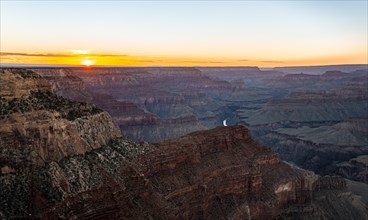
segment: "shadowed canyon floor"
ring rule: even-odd
[[[95,96],[83,89],[85,84],[75,78],[64,83],[44,74],[51,84],[32,71],[17,69],[1,69],[0,160],[0,218],[83,219],[101,219],[124,218],[147,219],[242,219],[364,219],[368,218],[367,206],[359,197],[349,191],[345,179],[335,176],[320,176],[280,161],[276,153],[253,140],[249,130],[242,125],[213,128],[209,130],[193,132],[179,138],[153,143],[131,141],[123,137],[113,123],[114,114],[110,115],[91,104],[68,100],[53,93],[52,88],[62,94],[62,89],[77,83],[80,87],[65,96],[85,97],[87,101],[93,100]],[[141,114],[151,115],[142,107],[154,103],[176,102],[180,104],[182,97],[172,94],[159,99],[142,99],[140,103],[134,102],[129,103],[107,98],[97,103],[111,107],[111,111],[116,110],[115,117],[123,109],[142,109]],[[170,123],[187,123],[189,119],[178,118],[158,121],[158,127]],[[200,94],[191,102],[201,106],[200,101],[209,98]],[[234,112],[230,106],[216,113],[224,117],[227,112]],[[217,102],[210,106],[200,107],[205,109],[219,107]],[[155,116],[162,120],[158,109]],[[58,70],[61,75],[67,70]],[[222,82],[215,85],[228,85]],[[182,115],[175,110],[173,114]],[[191,108],[195,113],[200,110]],[[357,162],[364,160],[358,157]],[[229,121],[236,119],[229,117]]]

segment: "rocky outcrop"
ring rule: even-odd
[[[121,83],[125,80],[131,80],[127,74],[135,74],[134,76],[139,78],[140,71],[135,71],[132,69],[127,68],[122,71],[119,69],[100,69],[97,73],[92,70],[79,68],[40,68],[38,69],[32,69],[44,78],[48,80],[52,87],[52,90],[57,94],[74,101],[83,101],[93,103],[98,107],[108,112],[111,116],[115,124],[119,127],[123,127],[122,132],[130,137],[127,131],[127,127],[135,125],[139,126],[144,126],[151,123],[153,125],[159,123],[160,119],[158,116],[146,112],[136,104],[126,101],[118,101],[103,91],[100,93],[94,89],[88,89],[86,84],[92,83],[92,85],[97,87],[102,85],[105,86],[106,84],[103,79],[97,80],[93,80],[96,75],[106,77],[105,81],[116,80]],[[85,82],[81,80],[85,78]]]
[[[368,154],[368,145],[344,145],[328,144],[316,143],[311,141],[303,140],[297,137],[272,131],[262,136],[257,138],[260,142],[270,147],[279,154],[282,160],[289,161],[305,169],[311,170],[321,175],[332,174],[337,174],[338,172],[333,171],[336,164],[349,160],[360,155]],[[348,177],[343,175],[341,176]]]
[[[68,99],[76,101],[90,102],[92,99],[92,95],[87,89],[84,83],[80,78],[75,75],[71,69],[65,68],[42,68],[38,69],[31,69],[35,72],[40,75],[44,78],[48,80],[51,85],[52,89],[56,94]]]
[[[5,99],[12,99],[16,98],[27,97],[34,91],[47,92],[51,91],[51,88],[47,81],[45,80],[39,75],[30,70],[20,69],[0,69],[1,78],[0,83],[0,96]]]
[[[73,102],[51,93],[50,87],[47,81],[31,71],[17,69],[13,70],[9,69],[1,73],[1,82],[5,84],[10,84],[25,85],[27,82],[27,87],[20,86],[14,90],[11,97],[7,87],[1,87],[0,109],[0,133],[1,139],[0,141],[1,161],[7,161],[14,156],[21,158],[25,157],[33,164],[39,165],[49,161],[58,161],[67,156],[82,154],[92,149],[98,148],[102,145],[106,144],[109,140],[120,136],[120,134],[113,124],[108,114],[90,104]],[[26,166],[25,161],[21,159],[13,161],[10,160],[11,164],[3,162],[2,167],[8,167],[15,170],[19,167]]]
[[[282,128],[276,129],[272,132],[283,134],[290,137],[290,139],[300,139],[306,141],[312,142],[318,144],[328,144],[338,146],[366,146],[368,142],[368,127],[366,126],[368,122],[368,118],[351,118],[339,123],[330,126],[324,125],[318,127],[312,126],[303,126],[296,128],[288,127],[290,128]]]
[[[96,104],[96,106],[107,111],[111,116],[115,124],[119,127],[124,127],[138,125],[147,125],[155,124],[159,123],[160,119],[158,116],[149,113],[145,111],[137,105],[131,102],[123,101],[118,101],[109,95],[103,94],[93,94],[93,98],[92,102]],[[126,130],[121,130],[124,131]]]
[[[214,78],[225,80],[229,82],[235,86],[241,87],[248,84],[255,85],[260,85],[265,80],[270,79],[276,76],[281,76],[286,75],[282,72],[275,71],[269,70],[261,70],[257,67],[253,66],[245,67],[197,67],[203,74],[208,76]]]
[[[179,117],[174,119],[160,120],[151,120],[144,118],[136,123],[135,124],[133,120],[129,120],[129,124],[124,122],[124,125],[120,125],[120,129],[124,135],[130,139],[138,141],[143,141],[156,142],[162,140],[166,140],[171,138],[175,138],[179,137],[183,134],[187,134],[195,131],[207,129],[204,125],[199,122],[197,118],[192,115],[186,115],[188,116]]]
[[[321,74],[327,71],[340,71],[349,72],[368,68],[367,64],[358,64],[354,65],[334,65],[314,66],[306,66],[286,67],[277,67],[273,68],[274,70],[281,71],[287,73],[293,74],[297,74],[302,72],[308,74]]]
[[[100,148],[92,150],[85,154],[64,158],[61,162],[54,161],[33,169],[29,176],[19,172],[2,174],[0,178],[2,202],[1,213],[7,217],[58,218],[85,218],[104,219],[109,218],[202,219],[225,218],[243,219],[244,217],[254,219],[270,219],[280,217],[298,216],[305,220],[312,214],[323,219],[363,219],[367,217],[367,212],[359,199],[346,191],[346,185],[342,178],[332,177],[319,177],[312,173],[291,166],[280,161],[271,150],[256,143],[251,138],[248,130],[241,126],[216,128],[212,130],[192,133],[179,139],[153,144],[139,144],[122,139],[117,139]],[[326,197],[330,198],[327,205],[321,202]]]
[[[345,178],[365,183],[368,183],[368,155],[362,155],[357,157],[341,163],[339,163],[333,166],[333,172],[338,175],[345,177]]]
[[[340,71],[337,69],[332,69],[331,71],[321,72],[317,72],[305,74],[307,72],[299,72],[295,74],[289,74],[282,76],[278,76],[271,79],[264,83],[269,87],[278,88],[285,88],[291,91],[306,90],[317,90],[334,89],[346,85],[347,82],[351,81],[355,81],[356,79],[360,79],[360,82],[367,82],[367,68],[363,67],[354,71],[349,70],[344,72]]]
[[[101,113],[86,117],[76,119],[72,121],[61,119],[58,114],[45,111],[35,111],[35,112],[20,114],[14,114],[9,118],[1,120],[2,125],[0,130],[1,136],[1,146],[8,146],[1,148],[1,156],[4,161],[15,153],[21,154],[25,151],[30,151],[32,164],[41,164],[47,161],[58,161],[67,156],[85,153],[91,149],[97,148],[106,143],[112,138],[120,135],[110,120],[111,120],[107,113]],[[5,165],[14,168],[20,164],[7,164]]]
[[[368,107],[366,100],[361,98],[357,99],[342,99],[338,100],[330,99],[292,99],[274,100],[271,101],[263,108],[244,121],[249,124],[253,125],[262,124],[268,124],[288,121],[297,122],[334,121],[342,121],[347,118],[358,117],[367,117]]]

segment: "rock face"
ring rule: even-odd
[[[281,128],[274,131],[276,133],[283,134],[291,137],[292,138],[300,139],[306,141],[313,142],[317,144],[327,144],[339,146],[366,146],[368,142],[368,125],[368,118],[351,118],[344,121],[331,126],[310,127],[306,126],[301,127],[297,128]]]
[[[368,155],[362,155],[345,162],[344,162],[337,164],[333,167],[334,173],[342,176],[349,179],[362,182],[364,183],[368,183]]]
[[[35,90],[43,92],[51,91],[51,88],[47,81],[43,79],[40,75],[35,74],[33,71],[21,69],[1,69],[0,72],[1,76],[0,87],[1,88],[0,93],[1,97],[7,99],[11,99],[15,98],[26,97],[30,95],[32,91],[36,91]]]
[[[282,160],[289,161],[305,169],[308,169],[322,175],[331,174],[337,174],[346,178],[353,180],[363,181],[365,179],[364,175],[365,165],[358,163],[352,159],[359,156],[368,154],[367,136],[368,132],[367,127],[367,118],[351,118],[339,123],[328,125],[321,125],[321,122],[314,122],[315,124],[306,122],[278,124],[270,125],[274,127],[272,131],[266,131],[271,128],[265,126],[261,126],[253,129],[253,134],[257,135],[260,142],[272,148],[275,152],[279,153]]]
[[[124,82],[124,80],[131,81],[135,78],[123,74],[119,75],[120,72],[115,69],[102,70],[97,74],[90,70],[86,70],[77,68],[41,68],[32,70],[36,72],[48,80],[52,87],[52,90],[57,94],[74,101],[82,101],[92,103],[98,107],[108,112],[111,116],[115,125],[121,128],[125,135],[131,138],[135,138],[137,135],[131,127],[146,125],[155,125],[159,123],[160,119],[158,116],[149,113],[145,111],[140,107],[132,102],[126,101],[118,101],[113,97],[100,89],[98,87],[108,87],[113,86],[107,82],[112,81]],[[134,76],[139,78],[140,72],[137,73],[131,69],[125,70],[129,73],[135,74]],[[86,87],[91,84],[97,88],[90,89]],[[107,78],[106,79],[100,78],[100,74]]]
[[[0,108],[0,132],[1,158],[5,159],[15,154],[26,156],[24,153],[29,153],[32,164],[42,164],[48,161],[58,161],[67,156],[81,154],[105,144],[111,139],[121,136],[112,123],[108,114],[90,104],[74,102],[70,101],[51,93],[51,89],[47,81],[31,71],[16,69],[6,69],[1,71],[1,82],[5,85],[19,85],[9,93],[9,87],[1,87]],[[7,166],[14,169],[21,164],[3,164],[3,166]]]
[[[323,175],[337,173],[332,171],[336,163],[342,163],[360,155],[368,154],[368,146],[366,145],[361,146],[353,145],[346,145],[324,144],[303,140],[299,138],[275,132],[271,132],[266,135],[262,136],[262,143],[268,146],[272,146],[272,149],[280,154],[280,158],[283,160],[289,161],[305,169],[312,170],[317,173]]]
[[[72,69],[62,68],[42,68],[40,69],[31,69],[35,72],[40,75],[44,78],[48,80],[51,85],[52,89],[56,94],[68,99],[76,101],[80,101],[87,102],[92,100],[92,96],[86,87],[84,82],[78,77],[74,75]]]

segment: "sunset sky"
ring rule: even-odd
[[[48,64],[143,66],[169,65],[174,66],[258,66],[265,67],[299,65],[354,64],[367,63],[368,44],[367,1],[213,1],[133,1],[5,1],[1,0],[1,63]]]

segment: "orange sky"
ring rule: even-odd
[[[42,64],[144,66],[251,66],[268,67],[283,66],[345,64],[366,64],[368,59],[368,28],[367,1],[342,1],[335,1],[172,1],[113,1],[107,3],[103,1],[0,1],[1,31],[0,63],[19,64]]]
[[[114,54],[98,54],[88,50],[77,50],[80,52],[70,52],[63,54],[47,54],[25,53],[9,53],[1,52],[0,57],[1,63],[24,64],[49,64],[62,65],[66,64],[71,65],[87,65],[110,66],[114,65],[119,66],[258,66],[263,67],[286,66],[293,66],[339,64],[361,64],[367,63],[367,56],[364,54],[349,55],[343,56],[319,57],[306,59],[284,60],[256,60],[220,58],[204,58],[198,57],[194,58],[190,57],[161,57],[139,56],[134,56]]]

